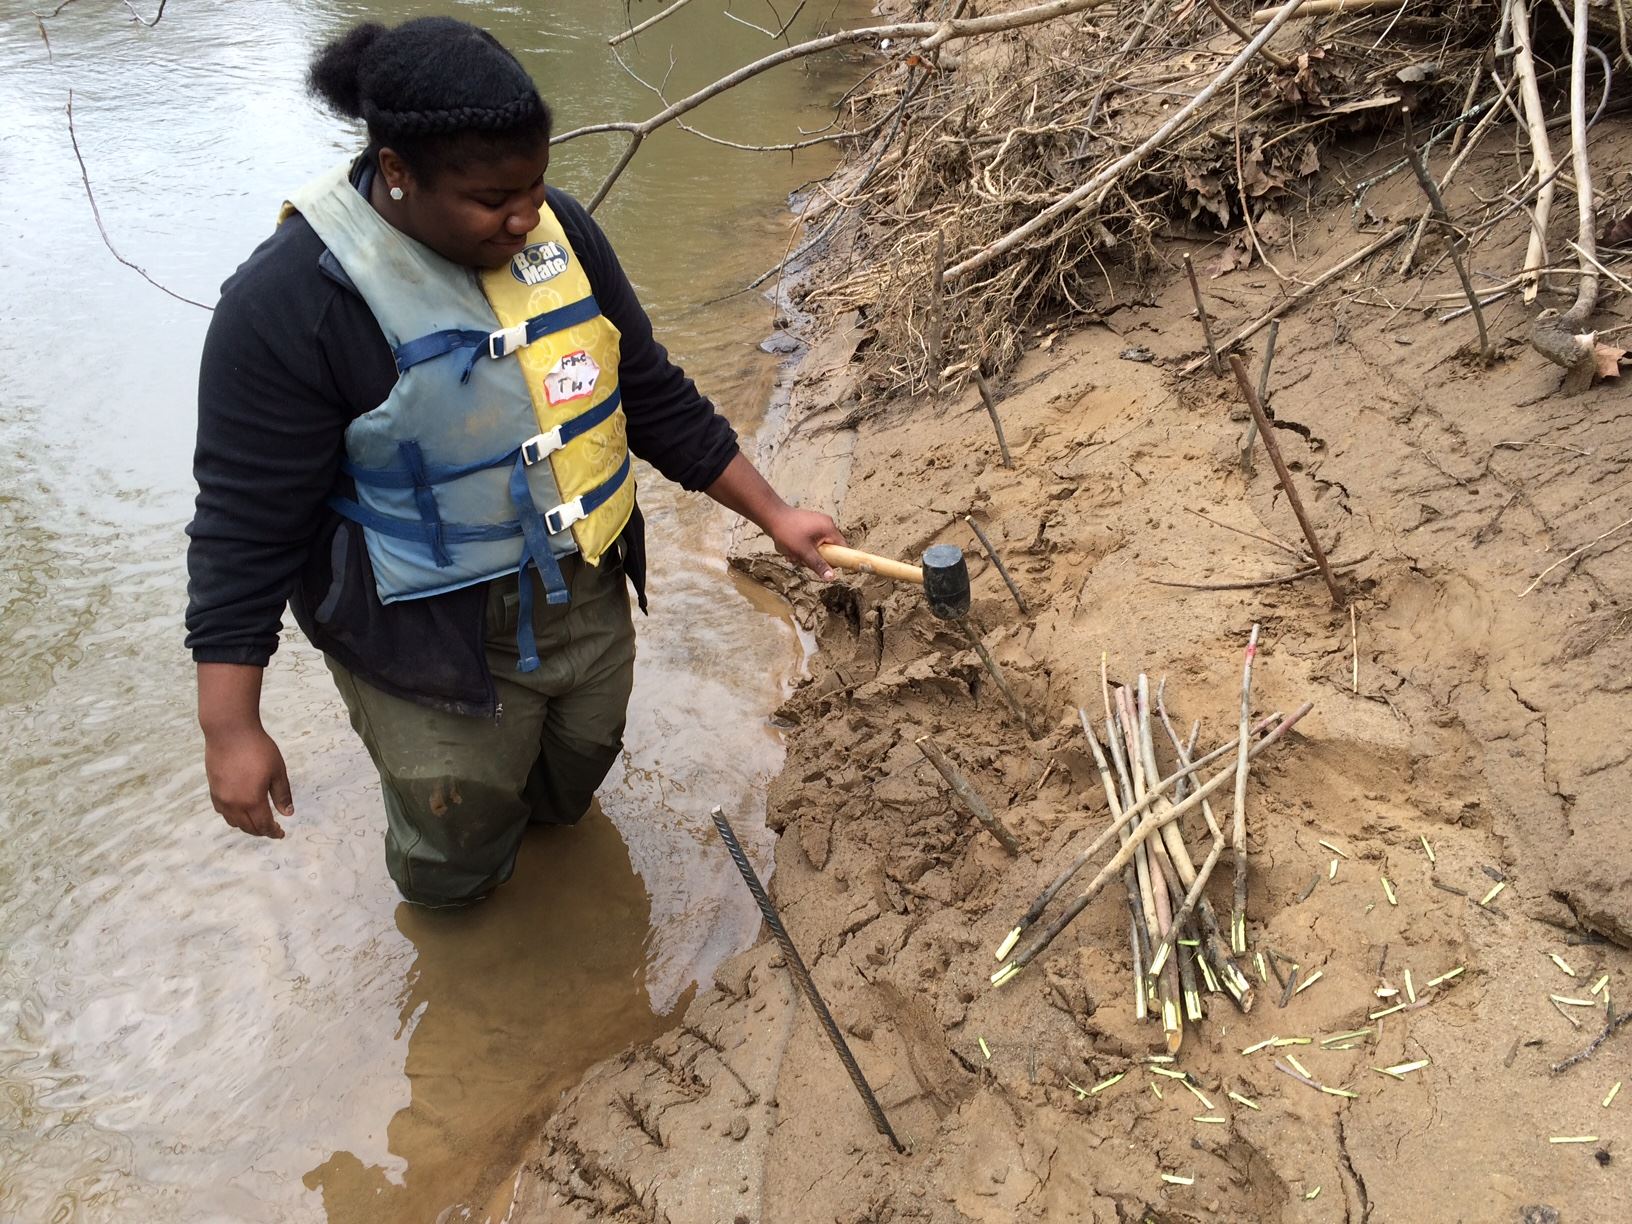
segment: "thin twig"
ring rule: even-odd
[[[1571,552],[1542,571],[1520,594],[1518,598],[1522,599],[1535,590],[1545,577],[1556,569],[1581,555],[1598,543],[1632,524],[1632,517],[1617,524]]]
[[[608,44],[614,47],[652,27],[686,6],[692,0],[676,0],[672,4],[646,20],[608,39]]]
[[[1358,263],[1397,241],[1411,230],[1409,225],[1399,225],[1384,233],[1360,250],[1346,257],[1338,263],[1300,287],[1254,321],[1241,329],[1220,347],[1226,353],[1289,311],[1301,301]],[[1197,371],[1207,360],[1203,356],[1182,367],[1181,376],[1188,377]]]
[[[945,232],[937,227],[931,269],[931,284],[926,323],[928,357],[927,382],[931,392],[939,390],[942,381],[944,338],[944,290]]]
[[[1150,584],[1173,588],[1208,591],[1251,590],[1289,584],[1322,574],[1322,570],[1318,565],[1299,570],[1291,574],[1261,579],[1213,583],[1197,583],[1171,580],[1147,579]],[[1332,574],[1345,573],[1352,570],[1372,556],[1369,552],[1350,561],[1331,564]]]
[[[1488,367],[1494,356],[1479,297],[1472,284],[1466,263],[1466,238],[1450,217],[1438,187],[1428,170],[1416,146],[1409,106],[1401,106],[1406,151],[1414,172],[1436,218],[1447,233],[1451,260],[1461,282],[1478,330],[1481,362]]]
[[[114,247],[105,225],[88,177],[88,171],[77,138],[73,116],[73,93],[70,89],[66,108],[67,124],[72,146],[78,163],[85,192],[92,209],[94,219],[105,246],[118,262],[136,272],[151,285],[175,299],[207,311],[213,311],[213,307],[185,296],[170,289],[157,281],[142,268],[126,258]]]
[[[143,18],[130,0],[124,0],[126,6],[132,13],[134,20],[146,27],[152,27],[158,24],[164,13],[168,0],[160,0],[157,10],[151,20]]]
[[[1278,336],[1279,320],[1272,320],[1269,326],[1269,332],[1266,342],[1264,358],[1260,370],[1257,388],[1260,403],[1267,407],[1269,403],[1268,392],[1268,381]],[[1244,475],[1250,475],[1253,470],[1252,453],[1257,430],[1257,419],[1250,417],[1240,450],[1240,465]]]
[[[1203,512],[1190,507],[1184,507],[1187,511],[1213,525],[1272,546],[1288,554],[1301,561],[1309,561],[1308,554],[1277,538],[1259,534],[1228,524],[1213,518]]]
[[[1553,1065],[1550,1069],[1556,1075],[1591,1057],[1603,1043],[1618,1030],[1632,1020],[1632,1010],[1608,1018],[1603,1029],[1585,1048]]]

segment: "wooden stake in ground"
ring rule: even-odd
[[[966,778],[927,735],[914,741],[920,750],[939,773],[966,810],[999,842],[1010,855],[1019,855],[1020,844],[1014,835],[998,818]]]
[[[1009,573],[999,554],[980,526],[971,515],[965,515],[965,522],[970,527],[997,570],[1015,601],[1022,615],[1029,615],[1029,609],[1021,593]]]
[[[1508,11],[1514,38],[1514,71],[1519,81],[1527,128],[1539,186],[1527,251],[1523,267],[1527,275],[1523,298],[1526,303],[1533,302],[1541,285],[1540,269],[1547,264],[1546,237],[1555,185],[1556,170],[1546,126],[1546,113],[1540,96],[1531,44],[1528,4],[1526,0],[1509,0]]]
[[[998,414],[995,398],[989,383],[982,372],[976,368],[973,376],[986,411],[991,419],[997,438],[1003,466],[1010,469],[1014,467],[1001,420]]]
[[[1248,770],[1248,752],[1243,748],[1238,753],[1233,815],[1232,838],[1235,865],[1234,898],[1231,927],[1233,952],[1239,956],[1246,953],[1245,921],[1247,882],[1247,861],[1245,804]],[[1259,627],[1256,623],[1252,626],[1244,660],[1240,722],[1243,736],[1250,734],[1250,700],[1252,667],[1257,650]]]
[[[1260,404],[1268,408],[1268,381],[1278,336],[1279,320],[1272,320],[1269,325],[1264,357],[1260,370],[1257,388]],[[1256,417],[1250,417],[1240,452],[1240,464],[1243,475],[1250,476],[1253,471],[1252,452],[1257,430]]]
[[[930,392],[937,391],[941,385],[944,360],[944,284],[945,238],[944,231],[937,229],[932,259],[930,296],[926,324],[926,342],[928,354],[927,382]]]
[[[1239,387],[1258,425],[1261,438],[1275,468],[1279,482],[1292,507],[1336,608],[1343,607],[1344,599],[1323,549],[1308,518],[1254,389],[1239,356],[1232,354],[1229,359]]]
[[[1200,322],[1207,351],[1216,376],[1223,376],[1223,367],[1214,340],[1209,316],[1205,306],[1190,254],[1186,251],[1182,257],[1186,273],[1194,298],[1197,316]]]

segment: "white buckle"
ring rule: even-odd
[[[490,358],[498,359],[509,355],[527,344],[526,330],[528,325],[525,322],[490,333],[488,337],[488,354]]]
[[[538,434],[524,441],[520,447],[520,454],[525,465],[530,466],[541,461],[561,448],[564,444],[559,426],[549,431]]]
[[[550,511],[544,516],[547,527],[551,534],[557,534],[567,529],[585,517],[587,513],[581,497],[561,505]]]

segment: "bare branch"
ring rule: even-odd
[[[143,25],[150,28],[157,25],[163,16],[168,0],[160,0],[157,10],[151,20],[143,18],[130,0],[123,0],[127,8],[131,11],[134,20]]]
[[[801,13],[808,0],[799,0],[798,4],[791,15],[777,30],[773,31],[738,16],[727,9],[724,14],[728,18],[764,34],[774,40],[784,38],[793,23]],[[780,16],[775,7],[766,0],[767,5],[780,21]]]
[[[950,41],[1016,29],[1108,5],[1114,0],[1050,0],[1041,4],[999,15],[946,21],[897,23],[842,31],[789,46],[742,67],[670,105],[642,122],[587,125],[552,137],[551,145],[592,134],[626,131],[631,137],[629,146],[586,206],[592,212],[605,198],[646,136],[714,97],[781,64],[846,45],[890,39],[920,39],[919,52],[932,52]],[[1271,25],[1250,48],[1255,51],[1258,42],[1279,27]],[[1303,0],[1291,0],[1293,9]]]
[[[673,4],[644,21],[608,39],[609,45],[615,46],[645,31],[673,14],[691,2],[691,0],[676,0]]]
[[[1265,26],[1213,80],[1146,139],[1094,176],[1086,183],[1061,197],[1026,222],[946,270],[948,281],[958,281],[1011,250],[1064,213],[1075,210],[1112,185],[1122,174],[1186,123],[1257,56],[1265,44],[1302,6],[1305,0],[1288,0]]]
[[[83,184],[98,229],[105,246],[118,262],[136,272],[147,282],[173,298],[208,311],[213,311],[213,307],[180,294],[159,283],[142,268],[120,254],[114,246],[106,228],[88,178],[88,172],[77,139],[73,118],[73,95],[70,89],[66,109],[68,128],[73,150],[78,162]]]

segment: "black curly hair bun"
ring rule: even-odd
[[[364,115],[364,99],[361,85],[363,66],[370,52],[389,31],[383,24],[368,22],[356,26],[339,38],[326,45],[311,62],[308,77],[309,88],[338,114],[351,119],[362,119]]]
[[[309,89],[339,115],[365,121],[373,148],[392,148],[418,172],[431,174],[440,166],[480,156],[532,150],[549,141],[551,115],[526,69],[497,39],[477,26],[448,17],[425,17],[388,28],[375,22],[360,24],[320,49],[309,67]]]

